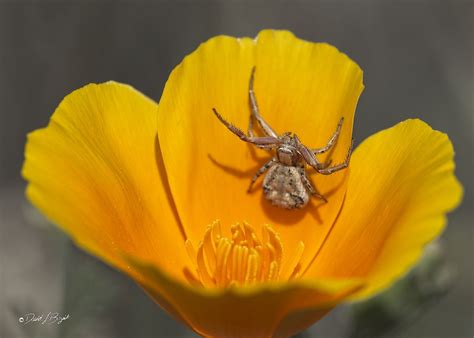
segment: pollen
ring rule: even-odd
[[[263,225],[260,239],[253,228],[248,223],[238,223],[230,227],[229,236],[223,235],[220,222],[216,221],[207,227],[203,239],[195,250],[190,240],[186,240],[185,244],[187,252],[195,267],[197,278],[188,270],[186,275],[190,282],[197,283],[207,287],[224,287],[250,285],[258,283],[293,279],[299,276],[301,269],[301,259],[304,249],[304,245],[301,241],[292,251],[292,255],[285,257],[282,242],[278,234],[268,225]]]

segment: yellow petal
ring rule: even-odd
[[[335,130],[341,116],[345,117],[340,138],[332,154],[333,164],[343,162],[350,144],[354,111],[359,96],[363,88],[361,69],[345,55],[330,45],[312,43],[295,38],[290,32],[266,30],[260,33],[256,39],[219,36],[204,43],[173,71],[166,85],[159,107],[158,126],[160,142],[169,182],[186,235],[194,242],[200,239],[206,226],[219,217],[224,225],[246,220],[253,225],[272,224],[280,234],[286,248],[296,247],[303,236],[309,244],[302,261],[308,262],[323,240],[337,214],[344,196],[345,171],[329,176],[318,175],[312,179],[320,192],[327,196],[329,203],[325,204],[314,198],[311,205],[301,210],[284,210],[273,206],[263,198],[261,184],[256,184],[251,195],[246,192],[253,174],[270,158],[270,154],[242,142],[215,117],[211,110],[214,106],[225,119],[246,131],[250,114],[248,98],[249,79],[252,67],[256,67],[255,90],[261,114],[278,133],[295,132],[306,146],[323,147]]]
[[[163,305],[171,314],[188,325],[199,334],[209,337],[284,337],[294,334],[310,325],[320,318],[336,305],[362,286],[359,280],[327,280],[284,283],[285,284],[263,284],[256,286],[240,288],[214,289],[206,289],[199,287],[192,287],[169,278],[159,270],[152,265],[133,258],[129,258],[131,268],[129,272],[132,276],[158,303]]]
[[[352,159],[346,197],[341,213],[320,253],[314,261],[306,276],[316,277],[353,277],[366,278],[368,286],[357,294],[355,298],[362,298],[380,291],[402,275],[418,260],[425,244],[437,237],[441,232],[446,222],[445,213],[456,207],[461,202],[462,188],[454,175],[453,148],[446,134],[433,130],[421,120],[407,120],[389,129],[380,132],[370,137],[357,148]]]
[[[98,85],[91,84],[73,92],[64,99],[56,110],[48,126],[29,134],[25,152],[23,175],[28,182],[27,195],[34,205],[78,242],[82,247],[121,269],[126,268],[122,258],[117,255],[118,250],[150,259],[168,272],[184,279],[181,269],[188,260],[183,245],[184,240],[166,193],[164,175],[160,177],[159,168],[163,171],[160,154],[155,154],[157,104],[129,86],[113,82]]]

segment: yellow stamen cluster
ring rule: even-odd
[[[294,257],[285,264],[286,268],[282,269],[283,249],[281,241],[277,233],[268,225],[263,226],[260,240],[250,225],[246,223],[233,225],[230,229],[230,238],[222,235],[220,221],[216,221],[205,230],[204,238],[199,244],[196,253],[189,239],[185,243],[188,254],[195,265],[200,283],[207,287],[225,287],[234,285],[241,286],[267,281],[287,280],[297,277],[301,268],[300,261],[304,249],[304,245],[301,241],[295,251]]]

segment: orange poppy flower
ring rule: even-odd
[[[263,198],[261,186],[257,184],[251,194],[246,191],[253,173],[269,158],[268,153],[242,142],[225,128],[212,113],[213,106],[230,122],[245,130],[249,116],[247,92],[251,68],[256,67],[255,90],[262,115],[278,133],[293,131],[307,146],[320,147],[326,144],[341,117],[345,118],[336,147],[320,161],[342,162],[350,145],[355,108],[363,88],[361,68],[331,45],[302,41],[286,31],[264,30],[255,39],[218,36],[204,43],[173,70],[158,105],[128,85],[112,82],[88,85],[71,93],[60,104],[47,127],[33,132],[28,137],[23,174],[28,183],[27,195],[32,203],[85,250],[132,277],[168,312],[203,336],[222,337],[256,337],[289,336],[311,325],[339,303],[371,296],[400,278],[418,259],[425,244],[438,236],[446,223],[445,214],[459,204],[463,190],[454,175],[453,149],[448,137],[419,120],[408,120],[368,138],[353,153],[349,168],[328,176],[318,175],[308,171],[315,186],[328,200],[328,204],[315,198],[304,208],[295,211],[277,208]]]

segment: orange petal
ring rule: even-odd
[[[117,250],[149,259],[175,276],[184,278],[180,270],[188,260],[183,245],[183,236],[174,215],[158,168],[162,166],[160,154],[155,154],[156,122],[157,104],[129,86],[113,82],[91,84],[73,92],[64,99],[54,113],[48,127],[29,133],[26,148],[23,175],[28,182],[27,195],[33,204],[84,248],[119,268],[126,269],[126,264],[117,254]]]
[[[366,278],[368,286],[353,298],[363,298],[380,291],[402,275],[418,260],[425,244],[439,236],[446,222],[445,214],[459,204],[462,196],[462,188],[454,175],[453,148],[446,134],[433,130],[421,120],[407,120],[391,128],[375,134],[362,143],[356,150],[353,156],[345,201],[340,215],[325,244],[305,276],[318,277],[353,277]]]
[[[343,161],[351,141],[353,116],[358,98],[363,88],[361,69],[345,55],[330,45],[312,43],[295,38],[289,31],[261,31],[256,39],[221,36],[209,40],[188,56],[171,74],[159,105],[158,130],[165,166],[175,202],[188,238],[195,242],[201,238],[206,226],[218,218],[225,224],[246,221],[256,226],[271,223],[280,234],[286,248],[296,247],[302,237],[309,244],[302,262],[308,262],[323,240],[338,212],[344,195],[345,171],[329,176],[316,176],[313,181],[319,191],[327,196],[329,203],[325,204],[314,198],[311,205],[301,210],[284,210],[273,206],[263,198],[261,184],[256,184],[252,194],[246,192],[252,176],[270,158],[270,154],[242,142],[215,117],[211,110],[214,106],[226,120],[246,131],[250,112],[248,98],[249,79],[252,67],[256,65],[255,90],[261,114],[278,133],[289,131],[297,133],[303,143],[311,147],[323,147],[334,132],[341,117],[345,117],[340,138],[332,154],[333,164]]]
[[[280,284],[261,284],[256,286],[240,288],[214,289],[207,289],[186,285],[169,278],[159,270],[152,265],[129,257],[131,269],[130,273],[158,303],[163,305],[171,314],[188,325],[200,335],[214,337],[281,337],[294,334],[310,325],[320,318],[341,301],[361,287],[360,281],[352,280],[344,280],[340,281],[330,280],[295,282]]]

